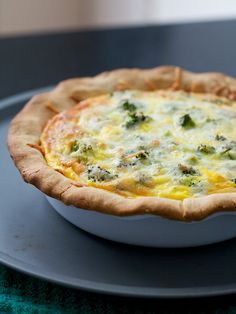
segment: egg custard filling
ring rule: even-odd
[[[201,94],[178,91],[162,90],[150,92],[133,90],[116,92],[87,99],[70,109],[62,112],[53,117],[48,123],[41,136],[41,146],[48,165],[79,184],[107,190],[128,197],[151,196],[180,200],[191,197],[196,197],[216,193],[236,192],[236,102],[225,98],[209,94]]]

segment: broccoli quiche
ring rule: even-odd
[[[131,69],[124,69],[104,73],[92,78],[73,79],[62,82],[51,92],[34,97],[12,121],[9,131],[8,144],[11,155],[26,182],[32,183],[43,192],[62,201],[66,204],[116,215],[125,215],[150,213],[169,218],[188,221],[202,219],[215,212],[236,210],[236,80],[219,73],[207,73],[195,74],[176,67],[160,67],[151,70]]]

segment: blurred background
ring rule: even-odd
[[[22,91],[55,84],[66,78],[82,76],[92,76],[100,72],[117,68],[130,67],[150,68],[155,66],[169,64],[179,66],[196,72],[207,71],[220,71],[236,77],[235,53],[236,49],[236,0],[200,0],[196,1],[182,0],[0,0],[0,98],[6,97]]]
[[[194,21],[200,21],[226,19],[231,19],[236,17],[236,0],[200,0],[196,1],[180,0],[39,0],[0,0],[0,36],[10,36],[33,33],[68,31],[72,30],[102,28],[122,26],[157,24]]]

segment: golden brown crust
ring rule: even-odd
[[[82,208],[120,216],[150,213],[173,219],[188,221],[202,219],[213,213],[221,211],[236,211],[236,193],[214,194],[197,198],[190,198],[180,201],[154,197],[141,197],[134,199],[124,197],[101,189],[76,185],[73,181],[48,166],[44,159],[43,152],[38,149],[39,139],[43,129],[48,121],[58,112],[70,108],[80,101],[89,97],[111,92],[115,90],[132,89],[144,90],[167,89],[182,90],[196,92],[217,94],[235,100],[236,96],[236,80],[221,73],[194,73],[183,70],[177,67],[165,66],[146,70],[136,69],[122,69],[103,73],[93,77],[70,79],[62,82],[51,92],[33,97],[11,122],[8,137],[8,145],[11,156],[25,181],[34,185],[44,193],[60,200],[67,204]]]

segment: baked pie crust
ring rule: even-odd
[[[11,122],[8,137],[8,145],[11,156],[25,181],[34,185],[45,194],[60,200],[67,205],[72,205],[81,208],[119,216],[142,214],[156,214],[164,217],[183,221],[200,220],[211,214],[222,211],[236,211],[236,192],[216,193],[195,197],[188,197],[181,200],[148,195],[135,197],[119,194],[115,192],[84,183],[66,176],[61,169],[49,165],[45,151],[45,136],[45,131],[59,116],[63,116],[65,111],[72,113],[74,109],[69,109],[83,106],[88,98],[106,94],[111,94],[117,91],[159,91],[163,90],[172,91],[182,91],[188,93],[192,93],[221,96],[229,100],[229,104],[235,106],[236,94],[236,80],[221,73],[194,73],[186,71],[178,67],[164,66],[146,70],[140,69],[123,69],[105,72],[94,77],[79,78],[71,79],[61,82],[55,89],[50,92],[33,97]],[[186,171],[185,165],[178,165],[182,172]]]

